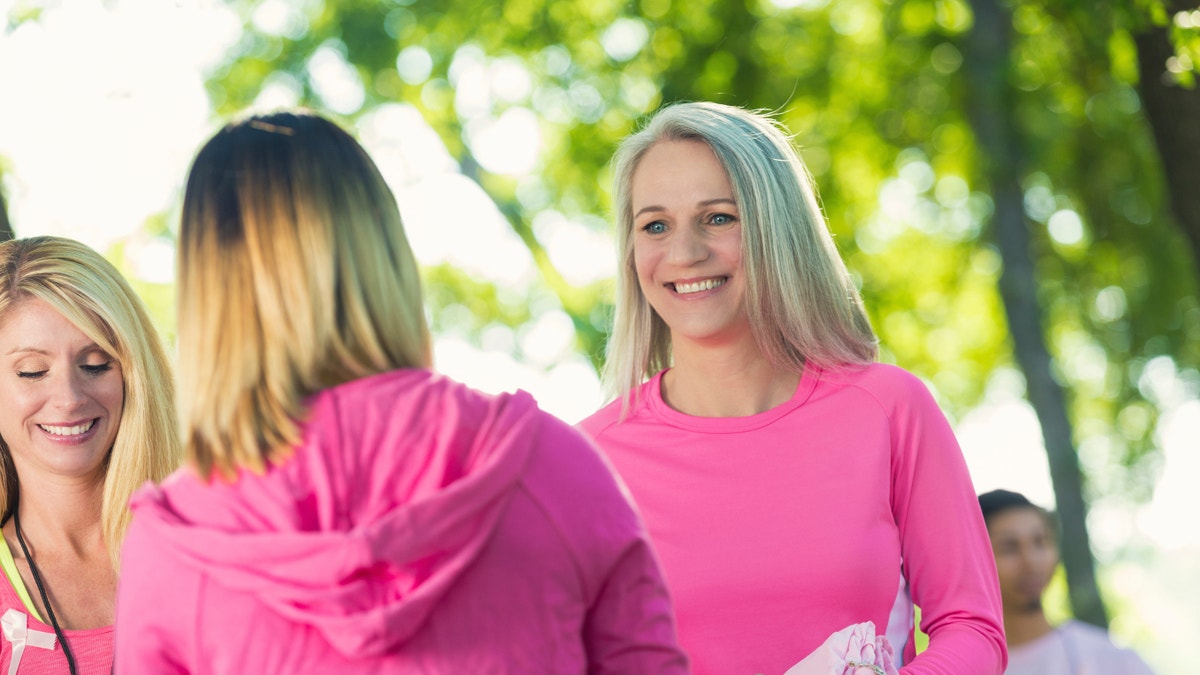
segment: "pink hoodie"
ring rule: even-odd
[[[362,379],[322,392],[312,399],[303,442],[292,457],[260,476],[243,471],[235,482],[205,481],[184,468],[158,487],[146,486],[131,501],[135,516],[123,547],[115,639],[117,673],[386,673],[685,673],[664,582],[638,517],[596,450],[569,426],[540,411],[526,393],[490,397],[427,371],[402,370]]]

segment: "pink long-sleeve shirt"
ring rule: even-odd
[[[636,401],[623,421],[618,400],[581,423],[612,461],[642,512],[674,598],[680,640],[697,674],[781,674],[841,628],[871,620],[900,653],[912,654],[913,603],[921,608],[921,627],[930,637],[929,648],[901,668],[905,674],[981,675],[1002,673],[1006,659],[998,585],[991,548],[961,451],[948,423],[925,386],[906,370],[876,363],[865,368],[833,372],[807,367],[792,398],[778,407],[750,417],[704,418],[686,415],[667,406],[660,395],[661,373],[635,392]]]

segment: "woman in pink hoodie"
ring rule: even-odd
[[[638,516],[593,446],[522,393],[489,397],[429,371],[430,347],[416,266],[392,194],[365,150],[337,125],[303,111],[252,117],[226,126],[200,150],[189,175],[180,230],[179,331],[181,399],[187,466],[158,487],[148,486],[133,499],[134,519],[124,544],[117,608],[116,669],[120,673],[669,673],[686,671],[663,581]]]

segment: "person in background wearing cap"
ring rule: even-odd
[[[1004,622],[1009,658],[1006,675],[1082,674],[1093,675],[1147,675],[1153,672],[1135,652],[1115,646],[1104,629],[1072,620],[1056,626],[1051,625],[1042,607],[1042,597],[1059,562],[1055,528],[1049,514],[1019,493],[1003,490],[995,490],[978,496],[993,548],[1002,596]]]

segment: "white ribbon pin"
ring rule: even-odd
[[[45,649],[54,649],[56,638],[55,633],[36,630],[27,628],[27,616],[18,610],[10,608],[0,618],[0,626],[3,632],[4,638],[11,642],[13,646],[12,657],[8,671],[8,675],[16,675],[25,647],[29,646]]]

